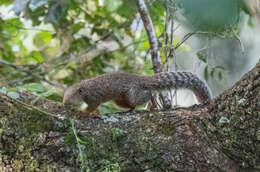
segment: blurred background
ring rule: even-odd
[[[120,0],[0,0],[0,92],[7,94],[15,98],[19,97],[19,91],[26,90],[31,92],[39,97],[43,97],[57,101],[61,101],[64,89],[70,85],[84,79],[108,72],[122,71],[146,75],[152,75],[153,73],[148,41],[146,33],[136,7],[135,1]],[[260,57],[260,0],[192,0],[146,0],[146,4],[149,10],[159,42],[161,53],[161,61],[165,71],[189,71],[198,75],[207,82],[212,91],[214,97],[230,87],[237,81],[259,61]],[[191,91],[178,91],[176,104],[186,106],[197,103]],[[118,110],[114,104],[110,102],[99,107],[100,113],[113,112]]]

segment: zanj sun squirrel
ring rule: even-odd
[[[123,73],[111,73],[100,75],[96,77],[84,80],[69,87],[65,92],[63,99],[63,104],[76,104],[82,101],[86,102],[88,106],[85,112],[81,114],[83,117],[87,116],[96,109],[102,103],[112,100],[120,107],[129,109],[133,109],[137,106],[142,105],[150,100],[152,95],[151,92],[154,90],[160,90],[168,88],[175,88],[173,89],[186,88],[192,90],[196,97],[199,102],[202,103],[212,98],[210,90],[204,81],[200,79],[195,75],[189,72],[163,72],[150,76],[141,76],[133,74]]]

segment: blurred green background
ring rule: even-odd
[[[0,0],[0,91],[14,97],[19,96],[19,90],[28,90],[40,97],[45,97],[52,100],[61,101],[64,89],[68,86],[81,80],[107,72],[122,71],[141,74],[152,75],[153,73],[149,49],[149,43],[134,1],[122,0],[19,0],[12,1],[7,0]],[[152,1],[146,1],[161,48],[161,61],[168,70],[190,71],[199,75],[207,81],[215,96],[231,86],[258,61],[259,57],[260,34],[258,30],[260,25],[259,0],[192,0],[162,0]],[[194,103],[193,96],[189,93],[180,92],[178,104],[189,105]],[[99,107],[101,113],[118,111],[117,107],[112,102]],[[166,52],[169,47],[176,47],[174,56],[168,56]],[[172,38],[171,46],[165,40]],[[191,35],[186,41],[182,43],[185,37]]]

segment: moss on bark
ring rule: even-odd
[[[202,105],[172,110],[151,112],[143,111],[128,113],[120,113],[100,116],[79,121],[73,119],[69,116],[75,114],[75,110],[67,109],[58,103],[39,98],[34,107],[29,103],[36,99],[33,95],[24,92],[20,94],[20,98],[16,100],[1,94],[0,97],[0,171],[81,171],[197,171],[238,171],[240,167],[254,170],[259,169],[260,147],[260,104],[260,86],[259,82],[260,70],[260,63],[231,89],[227,91],[212,101]]]

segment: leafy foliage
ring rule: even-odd
[[[238,0],[217,0],[219,1],[211,0],[198,0],[194,1],[184,0],[178,0],[179,5],[183,9],[185,17],[188,19],[189,23],[195,27],[195,29],[204,31],[217,32],[222,32],[227,30],[228,29],[232,29],[233,26],[238,23],[239,19],[239,14],[240,16],[239,10],[242,1]]]

